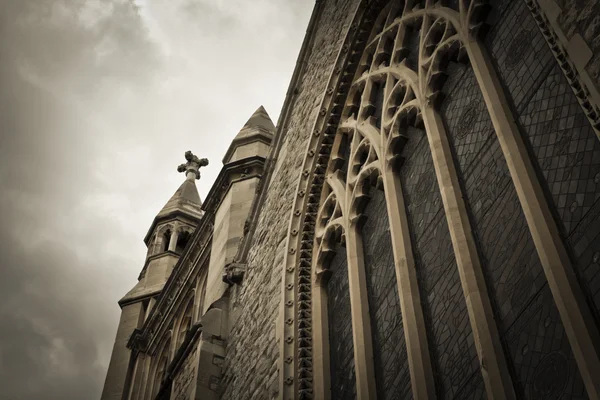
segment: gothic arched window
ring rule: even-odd
[[[486,393],[513,399],[520,390],[531,390],[532,397],[565,394],[572,385],[583,385],[580,373],[571,370],[577,353],[585,375],[586,356],[595,364],[596,356],[573,352],[564,337],[568,334],[572,346],[594,337],[594,326],[575,332],[568,321],[583,323],[587,305],[580,302],[581,313],[562,312],[567,298],[576,303],[581,288],[556,279],[573,269],[551,214],[549,201],[517,124],[519,115],[512,102],[521,101],[523,87],[504,88],[501,61],[507,58],[506,77],[519,64],[521,72],[526,69],[521,43],[516,54],[489,56],[482,28],[491,5],[501,14],[524,13],[524,23],[536,25],[527,8],[521,2],[487,2],[479,0],[416,1],[367,2],[359,7],[331,77],[305,159],[292,219],[283,293],[285,319],[283,353],[283,398],[293,397],[292,393],[309,393],[318,399],[389,399],[419,397],[467,398]],[[556,375],[556,381],[542,376],[522,357],[532,351],[542,330],[557,349],[536,350],[535,365]],[[535,317],[543,304],[546,320]],[[533,119],[547,115],[542,109]],[[563,305],[557,309],[551,297]]]
[[[188,331],[189,331],[192,325],[192,320],[194,305],[194,295],[188,302],[184,310],[178,329],[176,347],[176,352],[182,344]]]
[[[151,399],[155,399],[159,392],[161,387],[165,380],[167,376],[167,370],[170,362],[171,348],[171,339],[169,338],[164,340],[162,345],[157,353],[155,357],[155,361],[154,372],[152,383]]]

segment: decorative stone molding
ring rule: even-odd
[[[382,2],[362,2],[357,9],[341,50],[335,64],[321,104],[321,110],[315,122],[314,135],[310,135],[302,170],[308,172],[302,174],[298,186],[297,193],[305,193],[296,197],[292,211],[287,245],[288,249],[283,276],[283,321],[294,321],[290,324],[282,324],[280,356],[285,361],[280,363],[280,393],[283,399],[313,399],[312,376],[312,326],[311,303],[312,249],[315,226],[322,186],[325,179],[325,169],[328,163],[341,111],[344,104],[363,49],[367,42],[369,31],[358,27],[366,25],[376,16]]]
[[[190,151],[185,151],[185,157],[187,161],[185,164],[180,164],[177,168],[177,172],[185,172],[187,176],[189,173],[194,175],[195,179],[200,180],[200,168],[208,165],[209,163],[208,159],[204,158],[201,159],[195,155]]]
[[[131,335],[127,343],[126,347],[130,349],[135,352],[139,352],[143,350],[145,348],[145,344],[143,335],[141,330],[136,328]]]
[[[533,15],[538,26],[575,94],[578,101],[600,140],[600,96],[598,93],[598,86],[594,87],[592,79],[585,69],[585,64],[578,65],[573,61],[573,57],[569,55],[567,46],[573,42],[568,43],[556,22],[556,18],[560,12],[556,5],[550,10],[549,1],[529,0],[524,0],[527,6]],[[590,51],[586,44],[580,39],[580,51],[586,48]],[[549,18],[547,14],[548,12],[552,13],[554,24]],[[596,85],[600,85],[597,81]]]

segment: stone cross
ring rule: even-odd
[[[177,169],[178,172],[186,172],[186,178],[191,180],[196,179],[200,179],[200,173],[199,168],[209,165],[208,159],[204,158],[200,159],[190,151],[185,152],[185,156],[187,163],[179,165]]]

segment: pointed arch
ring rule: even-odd
[[[172,339],[172,330],[168,330],[165,334],[156,352],[152,358],[150,370],[150,376],[146,390],[150,399],[155,399],[163,383],[167,377],[167,370],[172,357],[171,353]]]
[[[570,272],[571,266],[547,205],[499,81],[481,43],[485,15],[492,3],[481,0],[455,0],[444,2],[407,0],[396,2],[361,2],[330,78],[307,150],[290,224],[289,249],[284,276],[284,314],[289,324],[282,329],[287,339],[282,345],[282,393],[285,398],[293,398],[300,393],[328,399],[329,391],[327,349],[328,336],[325,286],[332,275],[327,267],[340,242],[346,241],[348,258],[361,258],[353,244],[358,243],[364,208],[369,202],[371,190],[379,187],[384,190],[392,240],[394,260],[410,366],[412,391],[420,398],[435,398],[433,374],[416,270],[416,263],[405,201],[403,183],[399,173],[408,157],[407,144],[414,139],[425,143],[434,173],[433,181],[425,177],[410,189],[424,194],[430,185],[438,186],[443,218],[437,224],[446,222],[466,309],[487,396],[515,398],[516,394],[484,275],[484,267],[470,220],[465,192],[461,185],[451,141],[441,109],[445,101],[443,93],[450,66],[467,65],[477,76],[477,88],[481,90],[514,185],[550,283],[589,393],[594,396],[598,390],[589,373],[599,368],[597,352],[580,353],[583,344],[590,346],[597,336],[597,329],[583,321],[588,309]],[[368,385],[368,371],[363,374],[357,370],[356,379]],[[371,390],[361,393],[362,398],[374,397]],[[312,317],[303,311],[312,305]],[[313,326],[312,342],[307,327]],[[583,328],[576,332],[572,326]]]
[[[191,327],[194,322],[194,313],[195,294],[196,292],[195,289],[188,294],[187,299],[183,304],[182,311],[176,324],[176,340],[174,350],[176,353],[181,346],[187,334]]]

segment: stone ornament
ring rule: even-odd
[[[206,166],[210,163],[207,158],[199,158],[190,151],[186,151],[185,154],[185,158],[187,161],[187,163],[178,165],[177,172],[185,172],[187,177],[190,174],[194,174],[196,180],[200,179],[200,168]]]

